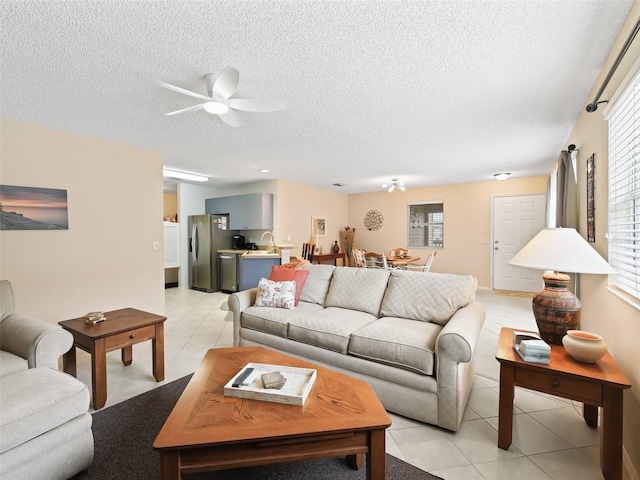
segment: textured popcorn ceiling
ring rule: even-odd
[[[548,175],[581,110],[591,99],[587,97],[630,8],[633,0],[285,1],[69,1],[43,2],[2,0],[1,4],[0,116],[162,151],[164,166],[211,175],[210,186],[278,178],[351,193],[378,190],[392,178],[398,178],[409,187],[489,180],[495,172],[510,171],[516,176]],[[144,77],[149,76],[205,94],[204,74],[220,72],[227,64],[240,70],[240,83],[236,97],[277,100],[287,104],[286,110],[272,113],[239,112],[246,125],[235,129],[203,111],[168,117],[162,114],[198,103],[197,99],[162,89]],[[337,181],[347,185],[341,188],[330,186]]]

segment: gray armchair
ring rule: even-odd
[[[8,280],[0,280],[0,376],[2,376],[35,367],[48,367],[58,370],[58,359],[73,346],[73,335],[59,326],[52,324],[14,312],[14,297],[12,287]]]

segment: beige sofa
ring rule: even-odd
[[[474,351],[485,317],[484,307],[475,301],[476,279],[472,276],[407,271],[342,267],[326,265],[306,265],[302,268],[309,271],[297,308],[289,309],[254,306],[256,289],[233,293],[228,302],[234,321],[234,346],[262,345],[368,381],[388,411],[455,431],[459,427],[474,378]]]

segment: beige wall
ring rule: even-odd
[[[640,334],[640,300],[628,303],[607,288],[607,277],[592,275],[582,275],[580,294],[582,305],[581,328],[602,335],[612,354],[632,384],[632,388],[624,393],[624,432],[625,466],[634,470],[635,479],[640,471],[640,364],[637,353]],[[607,259],[608,251],[605,235],[607,230],[608,176],[608,126],[602,114],[607,104],[601,104],[595,113],[582,111],[566,144],[574,143],[579,149],[578,163],[579,207],[579,231],[586,239],[586,159],[595,152],[595,213],[596,242],[592,245]],[[636,2],[586,102],[590,103],[632,28],[640,16],[640,2]],[[636,38],[602,96],[600,100],[608,100],[618,88],[632,66],[640,57],[640,41]]]
[[[177,194],[163,194],[163,218],[169,217],[169,221],[170,220],[174,219],[178,211],[178,207]]]
[[[431,271],[475,275],[481,287],[490,287],[491,255],[491,201],[494,196],[546,193],[547,177],[513,178],[503,182],[495,181],[408,189],[404,192],[396,191],[390,193],[386,191],[349,195],[349,225],[356,228],[354,246],[370,251],[387,254],[391,248],[406,247],[407,242],[406,237],[407,203],[440,200],[444,202],[445,227],[444,232],[444,249],[439,250]],[[384,215],[383,227],[376,231],[368,231],[362,222],[368,210],[378,210]],[[431,249],[411,249],[410,255],[424,258]],[[480,239],[486,239],[487,243],[480,243]]]
[[[160,314],[164,313],[162,198],[162,162],[160,154],[156,152],[0,118],[0,132],[1,184],[62,189],[67,190],[68,200],[69,230],[60,231],[0,231],[0,277],[11,281],[16,295],[17,311],[54,323],[95,310],[110,310],[125,307],[133,307]],[[158,246],[157,250],[152,249],[155,241]]]
[[[300,256],[302,244],[311,240],[312,217],[322,217],[326,219],[326,237],[318,238],[318,246],[324,246],[327,251],[339,237],[339,231],[348,225],[348,195],[341,193],[300,184],[283,180],[278,180],[274,235],[277,243],[287,243],[296,245],[295,249],[290,254]]]

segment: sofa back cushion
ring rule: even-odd
[[[389,277],[389,270],[347,267],[337,267],[334,271],[326,301],[326,307],[336,307],[369,313],[378,317],[380,316],[380,308]]]
[[[456,311],[474,301],[477,287],[477,279],[471,275],[462,275],[418,272],[397,270],[392,271],[381,307],[381,316],[395,317],[434,322],[444,326]]]
[[[309,272],[299,299],[300,300],[305,302],[314,303],[324,306],[329,286],[335,267],[331,265],[321,265],[305,264],[301,269]]]

